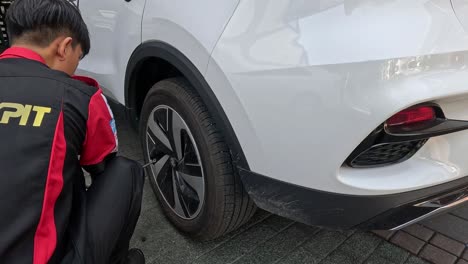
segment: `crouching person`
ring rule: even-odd
[[[15,0],[7,12],[6,22],[12,46],[0,55],[0,209],[0,257],[1,263],[84,263],[88,264],[119,263],[145,263],[141,250],[128,248],[140,213],[144,179],[142,167],[136,162],[116,156],[117,148],[116,128],[112,113],[102,92],[94,80],[83,77],[73,77],[79,62],[90,50],[90,41],[87,28],[77,8],[67,0]],[[82,167],[90,172],[93,179],[92,185],[86,190]]]

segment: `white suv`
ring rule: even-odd
[[[460,204],[466,200],[468,179],[468,121],[468,90],[468,39],[466,14],[468,7],[467,0],[261,0],[78,0],[79,7],[88,25],[92,38],[92,51],[81,64],[80,71],[97,79],[109,97],[125,105],[131,121],[139,128],[146,161],[154,163],[146,168],[150,182],[167,216],[181,230],[199,239],[212,239],[235,229],[247,221],[254,213],[257,207],[308,224],[338,228],[397,229]]]

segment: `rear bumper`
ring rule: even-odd
[[[399,229],[428,217],[433,216],[461,205],[468,198],[468,177],[432,187],[409,192],[389,195],[371,196],[360,196],[331,193],[306,188],[283,182],[245,170],[240,169],[240,173],[244,186],[258,207],[268,211],[302,223],[333,228],[356,228],[369,230],[390,229]]]

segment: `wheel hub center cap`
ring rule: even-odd
[[[178,162],[176,158],[172,158],[171,157],[170,162],[172,168],[177,168]]]

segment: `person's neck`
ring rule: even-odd
[[[31,45],[19,43],[14,43],[16,44],[12,44],[11,47],[16,47],[28,49],[35,52],[41,56],[49,67],[51,67],[52,63],[52,61],[51,57],[47,51],[46,49]]]

